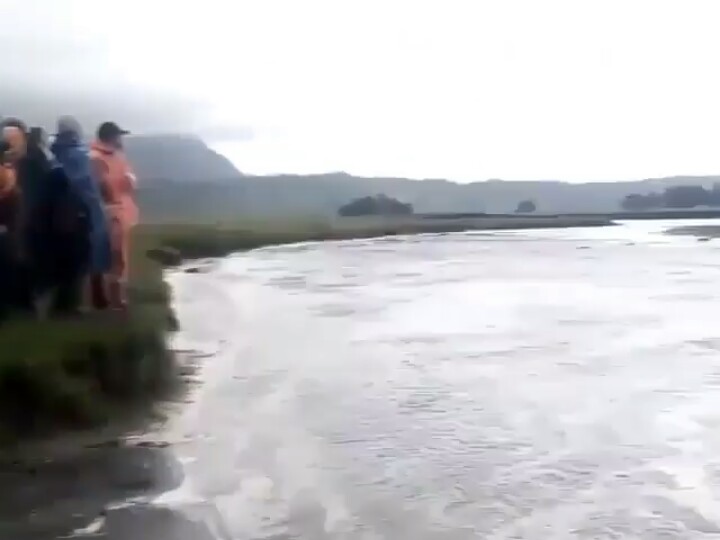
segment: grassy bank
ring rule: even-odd
[[[404,218],[379,220],[356,219],[333,222],[272,223],[193,225],[143,225],[137,229],[133,246],[131,285],[131,309],[128,315],[99,314],[80,320],[36,322],[32,321],[16,321],[0,328],[0,443],[12,441],[22,437],[102,424],[129,411],[144,412],[159,398],[176,388],[178,369],[165,344],[166,333],[174,327],[169,292],[163,280],[163,268],[186,259],[215,257],[263,246],[297,242],[359,238],[387,235],[491,229],[588,226],[607,225],[608,221],[588,218],[493,218],[426,221]]]

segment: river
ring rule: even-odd
[[[663,234],[676,223],[634,222],[606,228],[446,234],[266,248],[213,263],[205,274],[175,273],[170,277],[182,330],[174,339],[176,348],[209,354],[199,376],[202,381],[190,404],[163,429],[184,476],[176,488],[142,502],[200,526],[191,533],[167,533],[167,539],[416,539],[720,539],[720,329],[716,318],[720,304],[720,244]]]

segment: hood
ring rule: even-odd
[[[62,132],[57,134],[51,146],[52,149],[59,148],[72,147],[81,146],[83,143],[80,135],[76,133],[70,132]]]

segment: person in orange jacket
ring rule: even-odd
[[[93,174],[99,183],[107,214],[110,232],[111,250],[111,269],[108,276],[108,290],[111,307],[117,309],[125,309],[127,305],[127,287],[130,259],[130,240],[132,230],[139,220],[139,211],[134,199],[135,193],[136,179],[131,166],[123,150],[123,136],[130,133],[113,122],[105,122],[99,126],[96,140],[91,147],[90,157]]]

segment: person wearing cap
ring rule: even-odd
[[[129,133],[113,122],[105,122],[99,126],[96,141],[92,144],[90,156],[92,172],[99,183],[104,200],[110,233],[111,257],[111,267],[108,274],[109,280],[108,287],[111,306],[116,309],[123,309],[127,307],[127,285],[129,270],[130,238],[133,227],[138,223],[139,213],[134,198],[137,180],[123,149],[123,136]]]
[[[89,152],[89,148],[84,144],[81,125],[74,117],[64,116],[58,120],[56,137],[50,149],[54,157],[61,166],[68,183],[69,195],[66,199],[64,219],[56,225],[65,238],[60,267],[64,273],[62,281],[67,286],[60,291],[59,303],[70,306],[80,303],[79,298],[83,291],[85,299],[82,304],[100,309],[107,307],[107,301],[101,277],[111,269],[111,253],[107,219],[99,186],[93,177]]]

